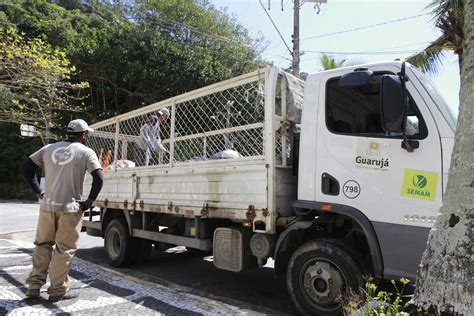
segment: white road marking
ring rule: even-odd
[[[8,267],[1,269],[4,271],[9,271],[26,270],[31,270],[33,266],[31,265],[23,265],[19,266],[16,266]]]
[[[124,299],[119,297],[106,297],[98,296],[94,301],[80,300],[70,305],[58,308],[49,309],[42,306],[26,306],[14,309],[9,315],[34,315],[55,314],[64,312],[68,313],[84,311],[104,307],[125,303],[128,301]]]
[[[20,253],[16,254],[0,254],[0,259],[8,258],[21,257],[30,256],[30,254],[24,253]]]
[[[254,311],[242,308],[208,298],[189,293],[189,289],[176,284],[171,283],[166,286],[146,281],[111,270],[75,257],[72,265],[72,269],[86,275],[86,279],[79,280],[71,278],[76,285],[72,288],[79,289],[88,286],[98,291],[99,295],[90,300],[80,299],[70,305],[53,309],[48,309],[41,305],[28,305],[23,302],[21,297],[6,289],[11,287],[0,286],[0,301],[9,315],[24,315],[53,314],[61,312],[78,312],[120,304],[137,304],[132,302],[139,300],[138,304],[133,308],[140,309],[140,313],[153,314],[158,314],[157,312],[144,306],[143,298],[148,297],[177,308],[203,314],[236,315],[262,315]],[[106,291],[85,282],[93,282],[100,281],[112,286],[131,291],[134,293],[124,297],[113,296]],[[8,254],[0,255],[0,258],[12,258],[32,255],[26,254]],[[16,267],[7,267],[8,271],[23,270],[31,268],[31,266],[20,266]],[[25,243],[14,241],[8,241],[25,248]],[[12,246],[10,250],[15,250],[20,247]],[[32,244],[28,244],[30,249]]]

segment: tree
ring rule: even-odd
[[[348,60],[344,59],[336,61],[337,60],[333,58],[328,56],[327,54],[323,53],[320,57],[320,63],[324,71],[325,70],[329,70],[338,68],[343,67],[345,63]]]
[[[426,249],[419,267],[414,298],[415,304],[426,309],[434,308],[438,311],[445,311],[468,315],[474,314],[474,290],[473,286],[474,268],[473,240],[474,198],[474,92],[472,88],[474,84],[474,0],[465,0],[463,11],[465,22],[462,30],[465,35],[462,49],[458,50],[460,56],[461,66],[460,109],[454,147],[452,155],[448,181],[443,203],[435,225],[430,232]]]
[[[93,110],[87,112],[92,122],[207,85],[254,70],[265,65],[258,57],[262,48],[261,39],[250,37],[249,32],[224,11],[217,10],[208,0],[161,0],[73,1],[63,0],[52,3],[40,0],[11,0],[8,4],[0,3],[0,20],[4,12],[5,21],[13,24],[28,36],[42,36],[54,47],[60,48],[77,67],[79,80],[90,82],[89,97],[83,101]]]
[[[453,51],[458,55],[460,68],[462,63],[463,50],[464,46],[464,34],[463,32],[464,20],[462,0],[434,0],[426,7],[431,9],[434,17],[435,25],[442,33],[439,37],[427,46],[423,51],[409,56],[406,60],[420,69],[425,72],[433,73],[437,73],[443,57],[446,51]]]
[[[71,91],[88,87],[86,83],[71,83],[71,77],[75,69],[66,57],[64,52],[53,48],[40,38],[27,39],[10,28],[0,30],[0,122],[5,122],[34,125],[40,131],[44,131],[54,126],[53,118],[57,115],[58,111],[72,109],[71,102]]]
[[[93,123],[124,112],[257,69],[268,65],[259,58],[263,48],[261,37],[254,38],[226,11],[218,10],[207,0],[58,0],[52,1],[38,0],[10,0],[0,2],[0,26],[11,25],[26,40],[39,39],[53,51],[65,52],[64,58],[73,62],[76,69],[73,82],[89,82],[89,88],[78,90],[76,95],[84,104],[81,114],[71,113],[56,118],[54,124],[60,119],[65,122],[73,117],[79,117]],[[0,178],[0,186],[7,187],[13,182],[10,171],[18,172],[19,165],[25,156],[15,156],[11,164],[0,165],[0,174],[7,176]],[[0,121],[0,131],[18,132],[18,127]],[[10,148],[8,152],[23,153],[24,139],[19,148]],[[19,136],[13,134],[6,146],[14,146]]]

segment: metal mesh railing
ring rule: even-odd
[[[115,145],[116,125],[112,124],[96,129],[94,133],[88,138],[88,146],[95,150],[97,154],[102,166],[106,171],[115,160]]]
[[[265,119],[264,80],[263,76],[256,75],[254,80],[246,80],[242,82],[229,83],[221,88],[215,88],[209,93],[199,93],[195,98],[177,99],[159,103],[138,114],[123,115],[114,122],[99,128],[89,138],[88,144],[99,156],[102,152],[101,159],[104,163],[104,168],[116,166],[119,168],[128,167],[183,163],[193,161],[262,156],[264,155],[264,123]],[[167,120],[160,119],[157,123],[154,116],[160,117],[158,111],[166,107],[172,115]]]

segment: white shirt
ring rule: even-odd
[[[160,123],[159,121],[153,126],[149,123],[145,123],[140,130],[140,138],[138,141],[138,145],[141,149],[145,150],[149,150],[153,151],[157,149],[157,147],[164,151],[164,152],[168,152],[166,148],[162,145],[160,135]]]
[[[36,165],[45,170],[45,181],[46,181],[44,198],[42,199],[40,209],[48,211],[67,211],[68,205],[81,199],[86,170],[90,172],[102,168],[96,154],[93,150],[78,142],[71,142],[62,141],[45,146],[30,156],[30,158]]]

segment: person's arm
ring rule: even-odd
[[[102,188],[103,184],[103,178],[102,169],[99,162],[96,154],[90,147],[86,157],[87,159],[87,170],[90,172],[93,179],[90,192],[87,199],[81,203],[81,211],[89,210],[93,203],[96,199]]]
[[[92,181],[90,192],[87,199],[83,202],[81,204],[81,208],[84,212],[84,210],[88,210],[96,199],[102,188],[103,184],[103,176],[102,171],[101,169],[97,169],[93,171],[92,170],[91,175],[93,180]]]
[[[169,154],[169,152],[166,148],[161,142],[161,140],[162,139],[158,138],[156,139],[157,147],[161,149],[164,153]]]
[[[153,139],[154,139],[152,130],[150,125],[146,123],[143,127],[143,136],[147,147],[150,147],[150,145],[153,145]]]
[[[26,181],[30,187],[37,194],[38,198],[42,198],[43,194],[43,193],[40,188],[36,175],[36,171],[40,169],[40,167],[34,163],[31,159],[32,158],[27,158],[27,160],[23,163],[22,170],[23,176]]]
[[[160,123],[159,121],[155,127],[153,140],[154,138],[156,146],[157,147],[164,152],[162,153],[169,154],[169,152],[163,144],[162,144],[160,136]]]

